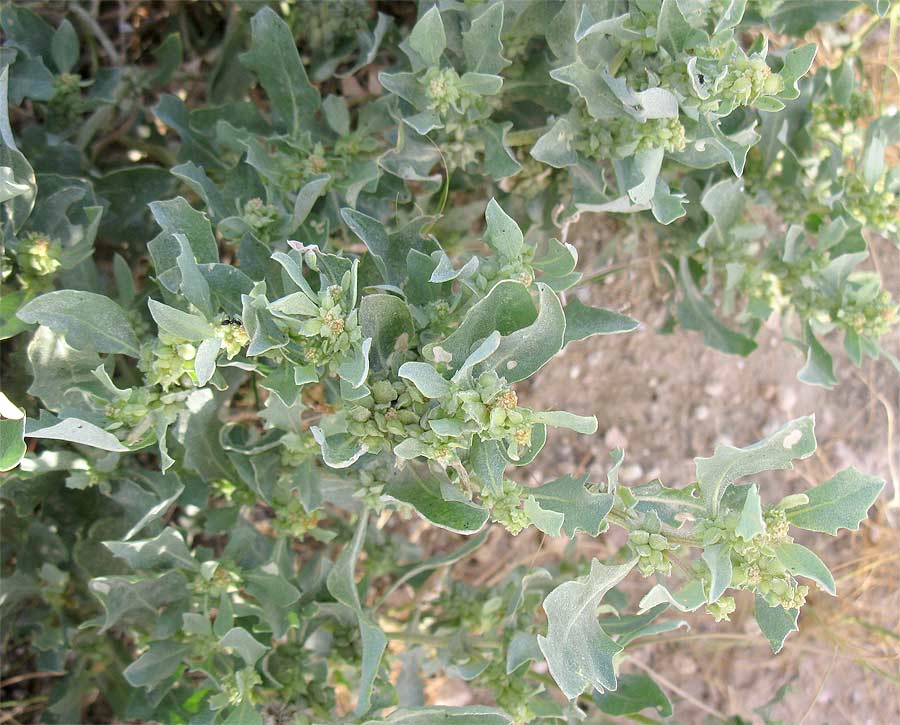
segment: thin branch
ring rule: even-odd
[[[636,660],[631,660],[630,663],[643,670],[655,680],[659,682],[662,686],[676,694],[706,713],[720,720],[725,721],[729,720],[728,716],[720,711],[706,704],[697,698],[673,683],[662,675],[649,666]]]
[[[88,27],[99,42],[109,57],[112,64],[116,66],[122,65],[122,58],[112,42],[92,15],[77,3],[72,3],[68,7],[79,19],[80,21]]]

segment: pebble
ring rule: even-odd
[[[710,417],[710,409],[704,405],[700,405],[695,408],[694,413],[694,417],[699,421],[703,421]]]
[[[633,463],[624,466],[620,471],[620,479],[624,482],[628,483],[636,481],[643,475],[643,469],[639,464]]]
[[[628,438],[616,425],[606,431],[604,438],[604,443],[609,449],[617,448],[627,449],[628,442]]]
[[[798,396],[795,390],[791,387],[785,387],[781,389],[779,404],[780,409],[786,413],[790,413],[794,410],[798,400]]]
[[[725,387],[723,383],[717,382],[707,384],[704,388],[704,391],[708,396],[717,398],[721,396],[724,391]]]

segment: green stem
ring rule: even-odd
[[[628,47],[622,47],[613,58],[608,67],[608,71],[611,76],[615,76],[629,53]]]
[[[427,645],[435,648],[448,647],[453,645],[460,641],[464,641],[467,646],[473,647],[479,649],[496,649],[500,647],[502,643],[497,640],[485,639],[481,638],[477,639],[470,639],[466,637],[461,638],[445,636],[438,636],[425,633],[415,632],[407,632],[400,631],[396,632],[384,632],[388,639],[417,644]]]
[[[531,146],[547,131],[546,126],[532,129],[524,129],[510,132],[506,136],[505,140],[507,145],[511,147],[526,146]]]
[[[610,511],[607,517],[610,522],[628,531],[632,531],[639,526],[639,522],[626,510],[617,502],[616,506]],[[687,536],[667,527],[662,527],[660,533],[670,541],[674,543],[690,547],[701,547],[700,542],[693,537]]]

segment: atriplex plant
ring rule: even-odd
[[[647,675],[617,675],[633,641],[686,626],[664,612],[705,609],[718,621],[736,610],[731,590],[753,591],[757,623],[777,653],[796,624],[810,584],[835,595],[835,582],[821,558],[792,539],[792,528],[831,534],[859,527],[884,484],[849,467],[819,486],[775,501],[745,478],[790,467],[816,450],[813,417],[800,417],[747,448],[720,445],[686,486],[618,484],[624,452],[613,450],[606,481],[566,476],[532,488],[514,470],[533,463],[553,426],[593,435],[595,418],[521,406],[514,388],[573,342],[635,329],[635,319],[581,302],[577,250],[550,230],[582,213],[627,212],[660,237],[659,259],[681,290],[676,317],[719,349],[748,355],[760,324],[774,313],[799,320],[804,382],[835,385],[831,359],[817,336],[840,327],[850,359],[886,354],[876,340],[896,322],[897,309],[874,274],[853,271],[866,257],[865,229],[896,233],[898,173],[885,165],[886,147],[900,136],[896,114],[885,114],[853,139],[843,131],[871,115],[850,50],[841,65],[808,78],[814,44],[769,52],[760,25],[799,35],[834,11],[833,4],[686,0],[521,2],[423,4],[413,27],[398,27],[364,2],[316,12],[232,9],[205,91],[213,106],[163,93],[151,112],[140,99],[187,81],[181,34],[167,36],[148,65],[127,66],[101,26],[77,3],[65,7],[89,32],[84,50],[69,19],[53,26],[24,6],[1,8],[0,94],[22,108],[0,118],[4,251],[2,318],[5,393],[0,411],[5,646],[26,644],[41,669],[64,670],[44,717],[55,722],[80,722],[86,695],[99,690],[116,718],[199,723],[255,723],[269,715],[304,722],[527,722],[541,718],[579,720],[592,708],[614,715],[673,711],[667,697]],[[547,536],[598,537],[613,524],[628,531],[628,544],[606,561],[566,561],[551,570],[519,568],[496,587],[476,587],[451,579],[447,569],[485,542],[489,520],[516,534],[532,526]],[[472,681],[497,707],[434,708],[424,704],[422,676],[438,672]],[[296,41],[299,37],[320,87],[333,90],[379,62],[383,96],[325,94],[309,81]],[[435,554],[406,536],[411,515],[466,538]],[[616,585],[635,569],[655,582],[632,613]],[[763,204],[777,207],[778,242],[746,217]],[[105,149],[118,144],[148,164],[107,163]],[[716,319],[712,303],[732,311],[745,301],[736,332]]]

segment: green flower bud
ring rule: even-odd
[[[61,264],[60,260],[62,249],[61,245],[57,242],[44,235],[33,232],[26,235],[20,242],[16,251],[16,258],[23,277],[23,283],[27,287],[29,278],[50,276],[58,270]]]
[[[736,606],[735,599],[730,596],[722,596],[715,602],[706,606],[707,613],[711,614],[716,622],[730,619],[730,615],[736,610]]]

